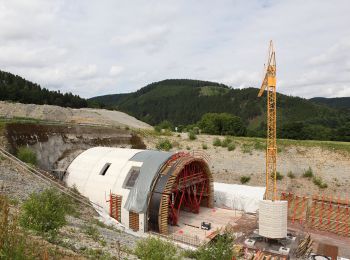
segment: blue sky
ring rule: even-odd
[[[350,95],[350,0],[280,1],[232,1],[186,0],[168,1],[136,0],[130,1],[108,0],[0,0],[0,59],[1,69],[15,73],[50,89],[73,92],[84,97],[133,91],[150,83],[168,78],[187,78],[216,81],[227,84],[235,88],[252,87],[260,88],[269,40],[274,40],[277,61],[278,91],[290,95],[296,95],[308,98],[316,96],[333,97]]]

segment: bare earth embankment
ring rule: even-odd
[[[280,140],[278,142],[279,148],[277,169],[283,177],[278,182],[279,190],[295,192],[301,194],[320,194],[325,193],[329,195],[346,197],[349,192],[348,188],[350,184],[350,143],[336,142],[308,141]],[[265,139],[255,138],[231,137],[233,143],[235,147],[231,152],[226,147],[214,146],[213,142],[215,138],[225,139],[221,136],[197,135],[197,140],[189,140],[188,135],[183,133],[179,135],[175,133],[171,136],[145,135],[145,142],[148,148],[155,149],[157,142],[162,139],[169,139],[173,145],[172,151],[181,150],[187,151],[194,150],[202,150],[210,156],[211,160],[211,169],[214,175],[214,180],[218,182],[233,183],[240,183],[240,176],[250,176],[250,180],[246,185],[264,186],[265,182]],[[322,189],[314,184],[312,178],[307,178],[303,177],[304,172],[310,167],[314,176],[320,177],[329,187]],[[203,149],[203,145],[207,145],[207,149]],[[295,178],[288,177],[288,173]]]
[[[67,108],[49,105],[40,105],[30,104],[12,103],[0,101],[0,117],[9,118],[26,118],[47,121],[57,121],[67,123],[90,124],[96,124],[128,127],[138,129],[150,129],[151,126],[133,117],[121,112],[102,109],[93,109],[87,108],[77,109]]]

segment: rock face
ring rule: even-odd
[[[20,147],[25,146],[29,147],[36,152],[38,161],[38,166],[43,169],[49,171],[64,171],[70,163],[78,154],[87,149],[96,146],[126,147],[133,148],[144,149],[145,147],[141,139],[130,131],[116,127],[107,127],[71,125],[50,125],[23,123],[13,123],[7,124],[5,134],[9,150],[14,153]]]

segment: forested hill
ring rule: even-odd
[[[344,97],[330,98],[318,97],[314,97],[316,98],[311,98],[310,101],[320,104],[324,104],[331,107],[341,109],[349,109],[350,111],[350,97]]]
[[[175,125],[187,125],[197,123],[205,113],[211,112],[218,113],[229,113],[240,117],[248,129],[248,135],[261,136],[265,134],[266,124],[265,116],[266,96],[257,98],[258,88],[234,89],[222,84],[204,81],[181,79],[174,79],[153,83],[133,93],[109,95],[92,98],[91,100],[99,102],[127,113],[155,126],[166,119]],[[338,136],[348,133],[350,142],[350,129],[350,114],[340,110],[302,98],[278,94],[278,133],[280,137],[301,139],[340,140],[347,140]],[[348,127],[342,130],[344,126]]]
[[[0,71],[0,100],[5,100],[18,102],[22,103],[43,104],[54,105],[66,107],[79,108],[88,106],[87,100],[80,97],[71,93],[62,93],[58,91],[51,91],[27,80],[21,77],[4,71]]]

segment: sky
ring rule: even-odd
[[[157,0],[134,0],[130,1],[110,0],[0,0],[0,69],[19,75],[44,87],[63,92],[71,92],[86,98],[100,95],[131,92],[153,82],[171,78],[182,78],[208,80],[226,84],[235,88],[253,87],[260,88],[263,75],[263,66],[266,61],[269,40],[273,40],[276,52],[277,68],[277,90],[284,94],[309,98],[317,96],[328,97],[350,96],[350,0],[287,0],[283,1],[253,0]]]

